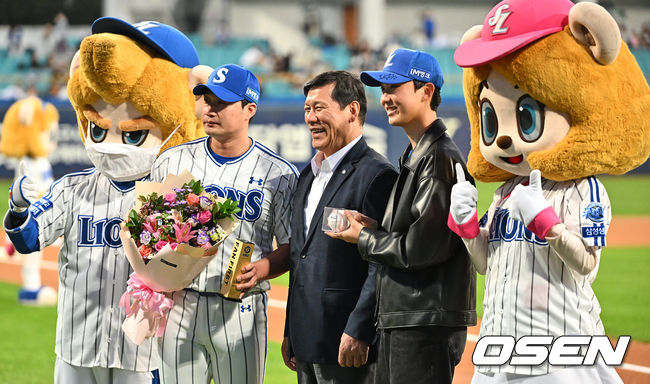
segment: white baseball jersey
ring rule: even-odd
[[[290,237],[291,202],[297,181],[298,173],[294,166],[254,140],[246,152],[237,158],[222,158],[209,149],[209,136],[168,149],[162,153],[153,165],[151,177],[155,181],[161,181],[169,174],[179,174],[186,168],[209,192],[238,201],[242,210],[237,216],[242,222],[223,243],[215,257],[189,287],[203,294],[185,291],[173,293],[175,304],[170,313],[165,333],[160,342],[162,363],[161,381],[166,384],[170,383],[203,382],[212,377],[216,383],[263,383],[267,344],[266,291],[270,286],[267,280],[258,284],[255,294],[246,295],[242,302],[230,301],[214,294],[220,290],[235,239],[255,243],[252,261],[258,260],[272,251],[274,236],[279,244],[288,244]]]
[[[152,180],[160,182],[169,174],[179,174],[186,168],[196,179],[200,180],[206,191],[231,200],[237,200],[242,211],[236,215],[242,221],[232,234],[224,241],[215,257],[201,274],[195,278],[189,288],[202,292],[219,292],[235,239],[255,243],[252,261],[256,261],[265,256],[273,250],[273,237],[276,237],[278,245],[290,243],[290,231],[291,203],[298,173],[294,166],[255,140],[247,151],[239,157],[226,159],[214,155],[209,148],[209,136],[171,148],[161,154],[153,164],[151,176]],[[261,291],[271,288],[267,280],[259,284]]]
[[[503,184],[496,192],[490,208],[479,224],[483,228],[489,229],[487,267],[483,305],[484,313],[481,325],[480,336],[493,335],[513,335],[516,340],[525,335],[603,335],[604,331],[600,316],[601,308],[591,286],[598,267],[588,275],[581,275],[568,267],[550,247],[546,241],[537,237],[521,223],[512,219],[509,213],[510,202],[508,198],[515,186],[528,178],[517,177]],[[569,231],[580,236],[587,247],[595,247],[598,260],[611,219],[611,208],[607,194],[602,184],[594,177],[561,182],[542,179],[543,194]],[[481,373],[504,372],[528,375],[545,374],[564,367],[554,367],[545,363],[538,366],[480,366],[476,368]]]
[[[81,172],[68,174],[54,183],[47,194],[30,206],[28,219],[18,228],[8,228],[5,220],[5,229],[14,243],[21,242],[34,251],[46,247],[63,235],[64,240],[59,253],[59,288],[56,345],[55,352],[61,360],[74,366],[116,368],[143,372],[157,369],[158,363],[157,343],[148,340],[138,346],[127,339],[120,328],[125,318],[124,308],[118,307],[119,300],[126,289],[126,282],[132,270],[125,256],[119,236],[120,224],[134,204],[134,186],[124,189],[125,185],[111,181],[92,168]]]

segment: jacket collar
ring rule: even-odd
[[[302,247],[306,246],[316,230],[321,230],[321,226],[323,211],[324,207],[331,202],[339,189],[347,178],[354,172],[356,163],[361,159],[369,147],[362,137],[343,158],[330,179],[319,201],[313,216],[307,236]],[[301,178],[296,195],[300,200],[293,215],[299,215],[300,220],[298,223],[304,223],[304,205],[314,177],[310,164],[301,172]],[[340,209],[346,207],[336,207]],[[300,228],[298,232],[303,232]],[[301,235],[295,234],[301,237]]]
[[[414,150],[409,143],[408,146],[399,159],[400,169],[403,165],[411,170],[415,169],[420,159],[427,154],[430,153],[430,147],[446,132],[446,127],[440,118],[438,118],[428,127],[424,134],[420,139]],[[409,151],[413,150],[409,158]]]

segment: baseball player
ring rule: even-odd
[[[274,236],[279,246],[275,252],[289,252],[291,202],[298,173],[294,166],[258,142],[248,137],[248,124],[256,112],[260,91],[258,80],[251,72],[237,65],[225,65],[215,69],[210,75],[207,82],[194,87],[194,94],[203,96],[204,105],[202,118],[207,137],[174,147],[162,153],[153,165],[151,177],[155,181],[161,181],[169,174],[177,174],[186,169],[201,182],[207,191],[239,202],[241,223],[222,245],[214,259],[187,289],[173,293],[174,306],[170,312],[164,335],[160,341],[162,365],[160,371],[162,383],[207,383],[212,379],[216,383],[263,383],[267,343],[267,320],[266,315],[268,280],[255,285],[254,270],[250,271],[240,282],[242,287],[252,287],[239,303],[218,295],[235,239],[240,239],[255,244],[252,262],[268,256],[271,252]]]
[[[124,308],[117,307],[129,276],[133,271],[126,258],[119,237],[120,223],[134,204],[135,181],[147,176],[155,157],[176,132],[181,137],[195,138],[196,127],[189,123],[199,123],[194,116],[194,99],[186,87],[177,94],[186,96],[187,105],[192,105],[184,129],[173,128],[173,122],[157,116],[150,116],[135,109],[132,99],[120,100],[114,105],[103,100],[98,87],[90,89],[77,68],[80,63],[73,60],[71,81],[76,87],[87,86],[85,95],[92,94],[98,100],[92,106],[84,105],[83,119],[87,119],[87,125],[81,129],[88,154],[95,168],[65,175],[53,184],[46,195],[37,200],[35,184],[32,178],[22,174],[10,188],[10,209],[4,219],[4,228],[19,251],[25,253],[43,249],[63,235],[64,239],[59,255],[59,290],[54,383],[152,383],[152,370],[157,369],[159,360],[156,343],[149,339],[139,346],[125,339],[121,326],[125,318]],[[124,40],[126,36],[138,36],[140,43],[157,50],[174,53],[176,59],[154,59],[168,68],[178,64],[176,73],[168,73],[186,81],[188,70],[184,68],[198,66],[198,56],[190,40],[174,28],[149,21],[145,34],[138,27],[113,18],[101,18],[93,24],[93,35],[87,44],[82,44],[82,50],[92,48],[93,42],[114,39]],[[161,110],[163,98],[151,91],[147,96],[158,96],[157,100],[145,100]],[[92,39],[99,32],[107,32],[113,28],[118,36],[102,36]],[[69,85],[73,107],[81,103],[74,91]],[[150,63],[140,63],[148,68],[156,68]],[[184,58],[183,65],[175,61]],[[97,66],[104,69],[100,61]]]

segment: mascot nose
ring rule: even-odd
[[[496,143],[498,147],[502,149],[506,149],[509,148],[512,144],[512,139],[508,136],[501,136],[497,138]]]

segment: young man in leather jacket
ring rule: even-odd
[[[454,164],[459,163],[465,168],[464,157],[447,133],[443,122],[437,118],[437,108],[440,103],[440,89],[443,83],[442,72],[435,58],[427,53],[405,49],[397,49],[388,58],[382,71],[369,71],[361,73],[361,79],[367,86],[382,86],[381,104],[387,112],[389,124],[403,128],[410,142],[400,159],[400,167],[398,179],[394,186],[380,227],[373,220],[356,213],[345,213],[352,225],[346,231],[330,235],[357,244],[362,258],[378,263],[376,316],[380,336],[376,383],[451,383],[455,367],[459,362],[466,343],[466,327],[476,324],[475,299],[475,273],[466,250],[460,238],[448,229],[447,224],[451,189],[456,179]]]

